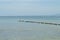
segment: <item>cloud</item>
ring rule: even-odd
[[[60,5],[60,1],[59,0],[55,1],[57,0],[0,0],[0,4],[1,6],[4,5],[4,6],[7,5],[5,6],[9,5],[7,6],[11,5],[12,7],[12,5],[16,6],[14,5],[19,6],[59,6]]]
[[[0,7],[0,10],[5,10],[14,11],[18,13],[55,13],[60,12],[60,8],[58,7],[42,7],[34,6],[36,7],[32,6],[18,6],[20,7],[16,6],[7,6],[5,7]]]
[[[46,15],[49,14],[56,13],[60,13],[60,0],[0,0],[0,11],[2,10],[4,12],[0,12],[1,13],[4,13],[5,11],[6,15],[8,15],[6,14],[13,15],[14,14],[19,15],[20,13],[28,15],[27,14],[35,15],[34,14],[34,13],[38,14],[38,15],[42,13],[43,15],[46,14]],[[8,11],[8,12],[7,13],[7,11]]]

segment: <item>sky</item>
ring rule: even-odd
[[[37,16],[42,15],[53,15],[60,14],[60,0],[0,0],[0,16],[36,16],[39,15]]]

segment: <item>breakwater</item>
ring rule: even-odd
[[[19,22],[24,22],[33,23],[44,24],[55,25],[59,25],[60,27],[60,24],[54,23],[42,22],[35,21],[31,21],[19,20]]]

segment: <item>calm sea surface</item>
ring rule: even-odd
[[[60,26],[56,25],[58,26],[55,25],[43,24],[31,23],[19,22],[20,19],[27,20],[37,21],[48,22],[56,23],[60,23],[60,17],[49,17],[35,16],[0,16],[0,40],[60,40]]]

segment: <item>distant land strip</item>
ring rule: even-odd
[[[59,25],[60,27],[60,24],[54,23],[42,22],[33,21],[29,21],[19,20],[19,22],[24,22],[33,23],[44,24],[56,25]]]

